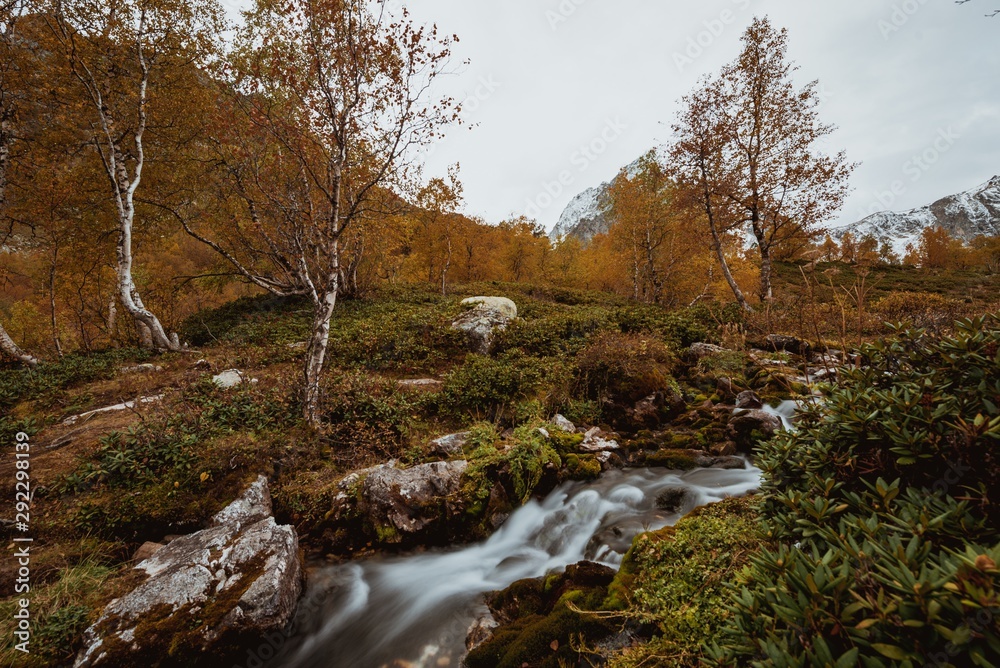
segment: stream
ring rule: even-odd
[[[538,577],[582,560],[596,561],[617,568],[636,534],[674,524],[694,507],[754,491],[760,483],[760,471],[750,466],[741,470],[697,469],[685,473],[661,468],[608,471],[593,481],[564,483],[542,500],[533,500],[513,513],[503,526],[485,542],[453,549],[366,560],[320,569],[312,573],[295,622],[296,633],[269,666],[276,668],[375,668],[402,666],[413,668],[458,668],[465,653],[465,638],[470,625],[485,609],[481,597],[486,592],[503,589],[519,579]],[[657,509],[656,498],[667,488],[683,486],[688,492],[678,513]]]

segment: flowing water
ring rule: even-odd
[[[750,466],[742,470],[699,469],[684,473],[662,469],[639,469],[607,472],[595,481],[563,484],[542,501],[532,501],[512,514],[505,524],[486,542],[450,550],[355,562],[312,572],[296,621],[297,634],[287,642],[283,653],[269,665],[285,668],[380,668],[384,666],[458,667],[465,652],[465,638],[470,625],[483,610],[482,593],[502,589],[522,578],[537,577],[585,559],[617,567],[636,534],[670,525],[696,506],[747,493],[759,487],[760,471]],[[679,513],[657,509],[656,498],[668,488],[682,486],[688,491]]]

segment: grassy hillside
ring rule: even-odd
[[[687,466],[683,451],[721,446],[726,428],[711,403],[731,402],[738,391],[751,388],[767,398],[786,397],[802,389],[786,381],[796,370],[762,362],[747,351],[767,330],[767,317],[784,333],[798,333],[775,315],[794,323],[794,304],[745,319],[730,306],[706,304],[671,312],[602,294],[505,284],[465,285],[446,297],[418,289],[387,290],[370,299],[344,302],[334,317],[324,392],[324,427],[309,431],[301,421],[297,386],[310,313],[300,301],[249,297],[188,319],[182,334],[197,350],[161,355],[125,349],[65,358],[34,370],[0,369],[0,437],[6,444],[22,429],[33,438],[32,476],[36,491],[32,512],[36,647],[28,665],[47,665],[69,658],[97,610],[132,583],[130,555],[144,542],[197,530],[258,473],[271,478],[277,518],[296,525],[309,558],[335,560],[408,545],[357,518],[330,517],[339,482],[351,471],[395,458],[405,465],[433,460],[427,445],[436,436],[471,428],[476,436],[466,454],[471,466],[463,490],[469,510],[448,530],[428,537],[431,542],[479,539],[492,530],[487,520],[497,510],[483,490],[499,484],[508,490],[507,510],[562,479],[597,475],[599,463],[538,441],[532,428],[559,411],[578,424],[602,426],[621,435],[627,462]],[[491,357],[469,354],[450,323],[462,311],[461,298],[481,294],[511,297],[518,305],[520,319],[497,337]],[[938,277],[909,273],[911,284],[940,296],[957,313],[985,308],[994,296],[985,292],[994,279],[959,272]],[[641,398],[658,393],[679,397],[682,405],[660,408],[657,427],[637,423],[631,408]],[[226,391],[209,382],[212,374],[235,367],[257,380]],[[725,344],[732,352],[698,361],[684,351],[699,341]],[[161,397],[132,409],[65,421],[88,411],[141,397]],[[656,564],[658,551],[645,551],[641,561],[651,583],[671,572]],[[3,493],[13,499],[13,462],[7,457],[0,466]],[[0,631],[9,637],[13,598],[0,603]],[[404,378],[437,380],[431,391],[414,391],[399,384]],[[0,564],[0,581],[9,586],[15,576],[11,559]],[[795,266],[780,267],[789,294],[795,291]],[[836,275],[835,288],[855,280],[845,268]],[[871,294],[887,300],[904,283]],[[647,592],[647,599],[666,606],[671,599]],[[862,334],[869,339],[881,330],[874,324]]]

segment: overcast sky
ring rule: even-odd
[[[1000,18],[984,17],[1000,0],[973,0],[961,6],[952,0],[410,0],[405,3],[419,22],[436,22],[443,31],[459,35],[455,61],[471,61],[443,84],[457,97],[466,98],[466,118],[474,127],[456,129],[427,156],[427,176],[444,175],[449,164],[461,162],[467,212],[493,222],[528,212],[550,229],[574,194],[612,178],[618,170],[654,146],[668,142],[679,99],[705,74],[714,74],[740,51],[740,36],[754,15],[768,15],[777,26],[790,29],[790,57],[798,64],[801,83],[818,78],[825,99],[820,118],[839,127],[826,146],[831,150],[846,149],[849,159],[861,163],[851,180],[854,190],[836,223],[849,223],[879,209],[905,210],[978,185],[1000,172]]]

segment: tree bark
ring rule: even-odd
[[[320,384],[320,377],[324,366],[327,349],[329,341],[330,323],[336,304],[337,296],[336,284],[333,289],[327,292],[320,303],[316,305],[313,318],[312,333],[307,352],[304,373],[304,417],[311,426],[318,426],[320,422],[321,395]]]
[[[744,311],[749,312],[753,310],[732,274],[731,270],[725,257],[722,241],[716,222],[709,193],[705,191],[704,196],[704,204],[713,241],[713,246],[716,253],[725,278],[731,289],[739,305]]]
[[[33,368],[37,366],[39,362],[37,359],[24,351],[17,345],[0,324],[0,349],[9,355],[28,366]]]

